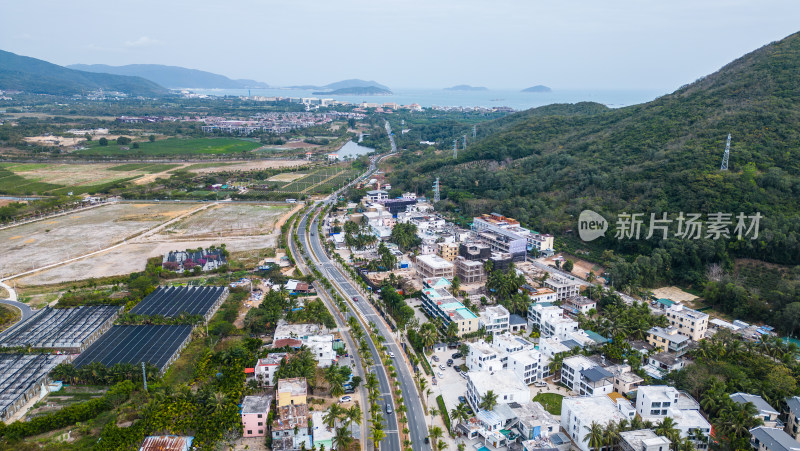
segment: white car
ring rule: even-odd
[[[352,401],[352,397],[350,396],[342,396],[339,401],[340,403],[344,403]]]
[[[546,387],[549,385],[545,382],[541,381],[537,381],[532,384],[536,387]]]
[[[388,352],[388,354],[390,358],[394,358],[395,356],[393,352]]]
[[[444,365],[440,364],[439,367],[440,370],[444,370],[447,368]]]
[[[444,374],[442,372],[438,372],[437,375],[440,379],[444,378]]]

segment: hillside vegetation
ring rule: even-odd
[[[117,91],[136,96],[159,96],[169,93],[166,89],[151,81],[138,77],[86,72],[70,69],[41,60],[0,50],[0,89],[21,91],[40,94],[67,95],[82,94],[101,89],[109,91]]]
[[[800,265],[800,108],[800,78],[800,34],[795,34],[737,59],[717,72],[649,103],[612,110],[597,109],[579,114],[545,114],[536,109],[514,114],[485,125],[493,131],[453,159],[450,152],[410,154],[399,160],[391,179],[393,187],[428,190],[435,177],[440,177],[445,200],[441,206],[465,217],[492,211],[515,217],[533,228],[569,237],[568,231],[577,229],[577,217],[583,209],[594,209],[611,222],[607,237],[587,244],[567,239],[567,245],[586,249],[594,259],[608,264],[614,285],[634,290],[666,283],[678,283],[703,288],[709,263],[722,263],[723,269],[732,270],[733,257],[746,257],[787,265]],[[642,212],[648,224],[651,212],[676,214],[680,211],[707,214],[717,212],[763,214],[758,240],[618,240],[613,237],[617,213]],[[742,303],[730,312],[745,317],[774,320],[784,306],[799,299],[798,281],[794,279],[765,292],[747,294],[748,303]],[[729,171],[719,171],[727,133],[733,136]],[[724,273],[719,282],[728,283]],[[456,130],[455,137],[468,130]]]

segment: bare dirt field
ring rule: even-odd
[[[669,299],[676,302],[684,303],[691,302],[698,298],[698,297],[687,292],[686,292],[679,288],[674,286],[664,287],[652,290],[653,294],[658,298],[664,298]]]
[[[274,247],[281,224],[290,213],[289,205],[227,204],[187,204],[122,204],[129,207],[138,207],[122,217],[134,220],[140,210],[150,211],[149,206],[177,208],[159,213],[161,220],[148,223],[144,230],[137,230],[138,235],[124,244],[104,252],[26,276],[16,280],[18,285],[40,285],[126,274],[143,270],[147,259],[165,254],[170,251],[224,244],[231,252]]]
[[[6,229],[0,230],[0,241],[3,245],[4,252],[0,253],[0,275],[11,275],[62,261],[105,248],[115,243],[134,236],[195,208],[198,204],[166,204],[114,204]]]
[[[307,175],[307,173],[293,172],[289,172],[287,173],[283,173],[275,175],[267,179],[269,181],[286,182],[291,182],[295,180],[303,177]]]
[[[308,163],[308,161],[299,159],[297,160],[259,160],[241,163],[222,165],[219,167],[203,167],[189,170],[192,172],[199,173],[210,173],[224,171],[247,171],[265,169],[301,166]]]
[[[307,148],[311,149],[315,148],[320,147],[319,145],[315,144],[307,143],[303,141],[289,141],[282,145],[282,147],[293,149],[296,148]]]
[[[247,236],[269,234],[275,231],[275,223],[289,210],[288,206],[241,204],[219,204],[193,215],[189,216],[166,227],[157,234],[150,236],[151,240],[191,238],[196,239],[217,239],[235,236]]]
[[[544,260],[547,265],[554,264],[555,260],[560,257],[563,258],[562,263],[566,260],[570,260],[574,263],[572,274],[581,278],[585,279],[590,271],[594,273],[595,276],[599,277],[605,270],[604,268],[594,263],[586,261],[569,254],[560,253]]]

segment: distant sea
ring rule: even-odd
[[[355,103],[397,103],[403,105],[416,103],[424,107],[438,106],[455,107],[509,107],[516,110],[522,110],[557,103],[575,103],[583,101],[590,101],[600,103],[612,108],[617,108],[647,102],[667,93],[659,90],[555,90],[549,93],[526,93],[510,90],[462,91],[452,91],[440,89],[393,89],[394,94],[383,96],[328,96],[312,94],[313,90],[269,88],[265,89],[190,89],[194,93],[217,96],[249,96],[280,97],[305,97],[328,98]]]

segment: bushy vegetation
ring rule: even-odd
[[[678,284],[703,289],[708,265],[718,263],[730,271],[735,258],[746,257],[787,265],[800,265],[800,205],[795,201],[800,193],[800,163],[794,154],[800,140],[800,112],[794,107],[800,98],[796,77],[790,75],[800,70],[800,34],[795,34],[734,61],[716,73],[651,102],[625,108],[575,115],[536,115],[536,110],[510,115],[489,126],[496,130],[453,159],[451,153],[408,152],[393,160],[394,168],[389,177],[393,187],[430,194],[430,185],[439,176],[444,198],[438,208],[463,219],[493,210],[515,218],[537,230],[568,237],[567,231],[576,229],[579,213],[586,208],[601,213],[610,223],[606,236],[587,244],[575,240],[573,245],[598,256],[604,249],[614,250],[603,262],[614,286],[634,292],[665,284]],[[648,226],[650,214],[669,213],[673,220],[679,212],[708,214],[716,212],[762,214],[758,239],[658,239],[620,240],[615,238],[617,214],[642,212]],[[727,133],[734,134],[729,171],[719,170]],[[773,313],[762,318],[775,322],[787,304],[771,299],[767,303]]]

